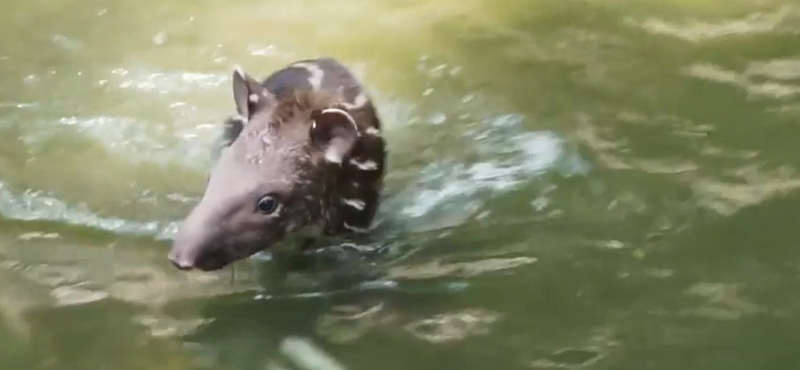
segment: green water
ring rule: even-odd
[[[3,0],[0,28],[0,369],[263,369],[270,370],[397,369],[496,369],[735,370],[800,368],[800,54],[800,5],[792,0],[374,1],[357,0],[303,1]],[[292,60],[331,55],[351,66],[375,95],[390,147],[390,172],[375,245],[384,253],[359,263],[350,260],[294,276],[281,295],[260,274],[271,267],[269,261],[251,259],[219,273],[183,273],[172,268],[165,259],[176,224],[200,196],[221,120],[233,110],[229,78],[235,64],[260,77]],[[312,362],[320,355],[339,365]]]

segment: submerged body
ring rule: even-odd
[[[334,59],[323,58],[296,62],[272,74],[260,83],[238,68],[233,74],[233,96],[239,116],[228,120],[225,135],[226,142],[211,173],[203,197],[180,226],[168,258],[180,269],[216,270],[236,261],[281,244],[301,247],[322,238],[369,232],[379,204],[385,170],[385,144],[381,134],[381,123],[371,100],[361,84],[349,70]]]

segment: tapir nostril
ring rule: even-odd
[[[184,259],[181,259],[176,257],[172,254],[171,253],[168,257],[173,266],[180,270],[189,270],[193,269],[193,265],[189,262]]]
[[[189,264],[185,264],[180,262],[172,261],[171,260],[172,263],[177,269],[186,271],[188,270],[192,270],[193,267]]]

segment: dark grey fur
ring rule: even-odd
[[[216,270],[265,249],[285,245],[291,248],[302,248],[312,242],[331,237],[368,232],[378,209],[385,170],[385,144],[381,134],[381,123],[370,98],[354,75],[343,65],[331,58],[296,61],[259,82],[237,69],[233,75],[233,94],[239,116],[225,121],[224,144],[218,162],[212,171],[203,197],[181,225],[168,258],[180,269]],[[272,213],[258,209],[262,204],[279,204]]]

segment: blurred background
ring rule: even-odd
[[[800,214],[800,5],[793,0],[507,0],[297,1],[1,0],[0,42],[0,369],[189,369],[545,369],[686,370],[792,369],[800,367],[800,297],[798,293]],[[389,144],[389,172],[376,245],[383,253],[355,264],[370,269],[342,292],[324,288],[337,269],[302,274],[286,294],[276,296],[260,276],[270,261],[245,261],[219,273],[187,273],[174,270],[165,257],[176,225],[201,195],[223,118],[234,111],[229,78],[235,64],[260,78],[294,60],[332,55],[352,68],[374,95]]]

